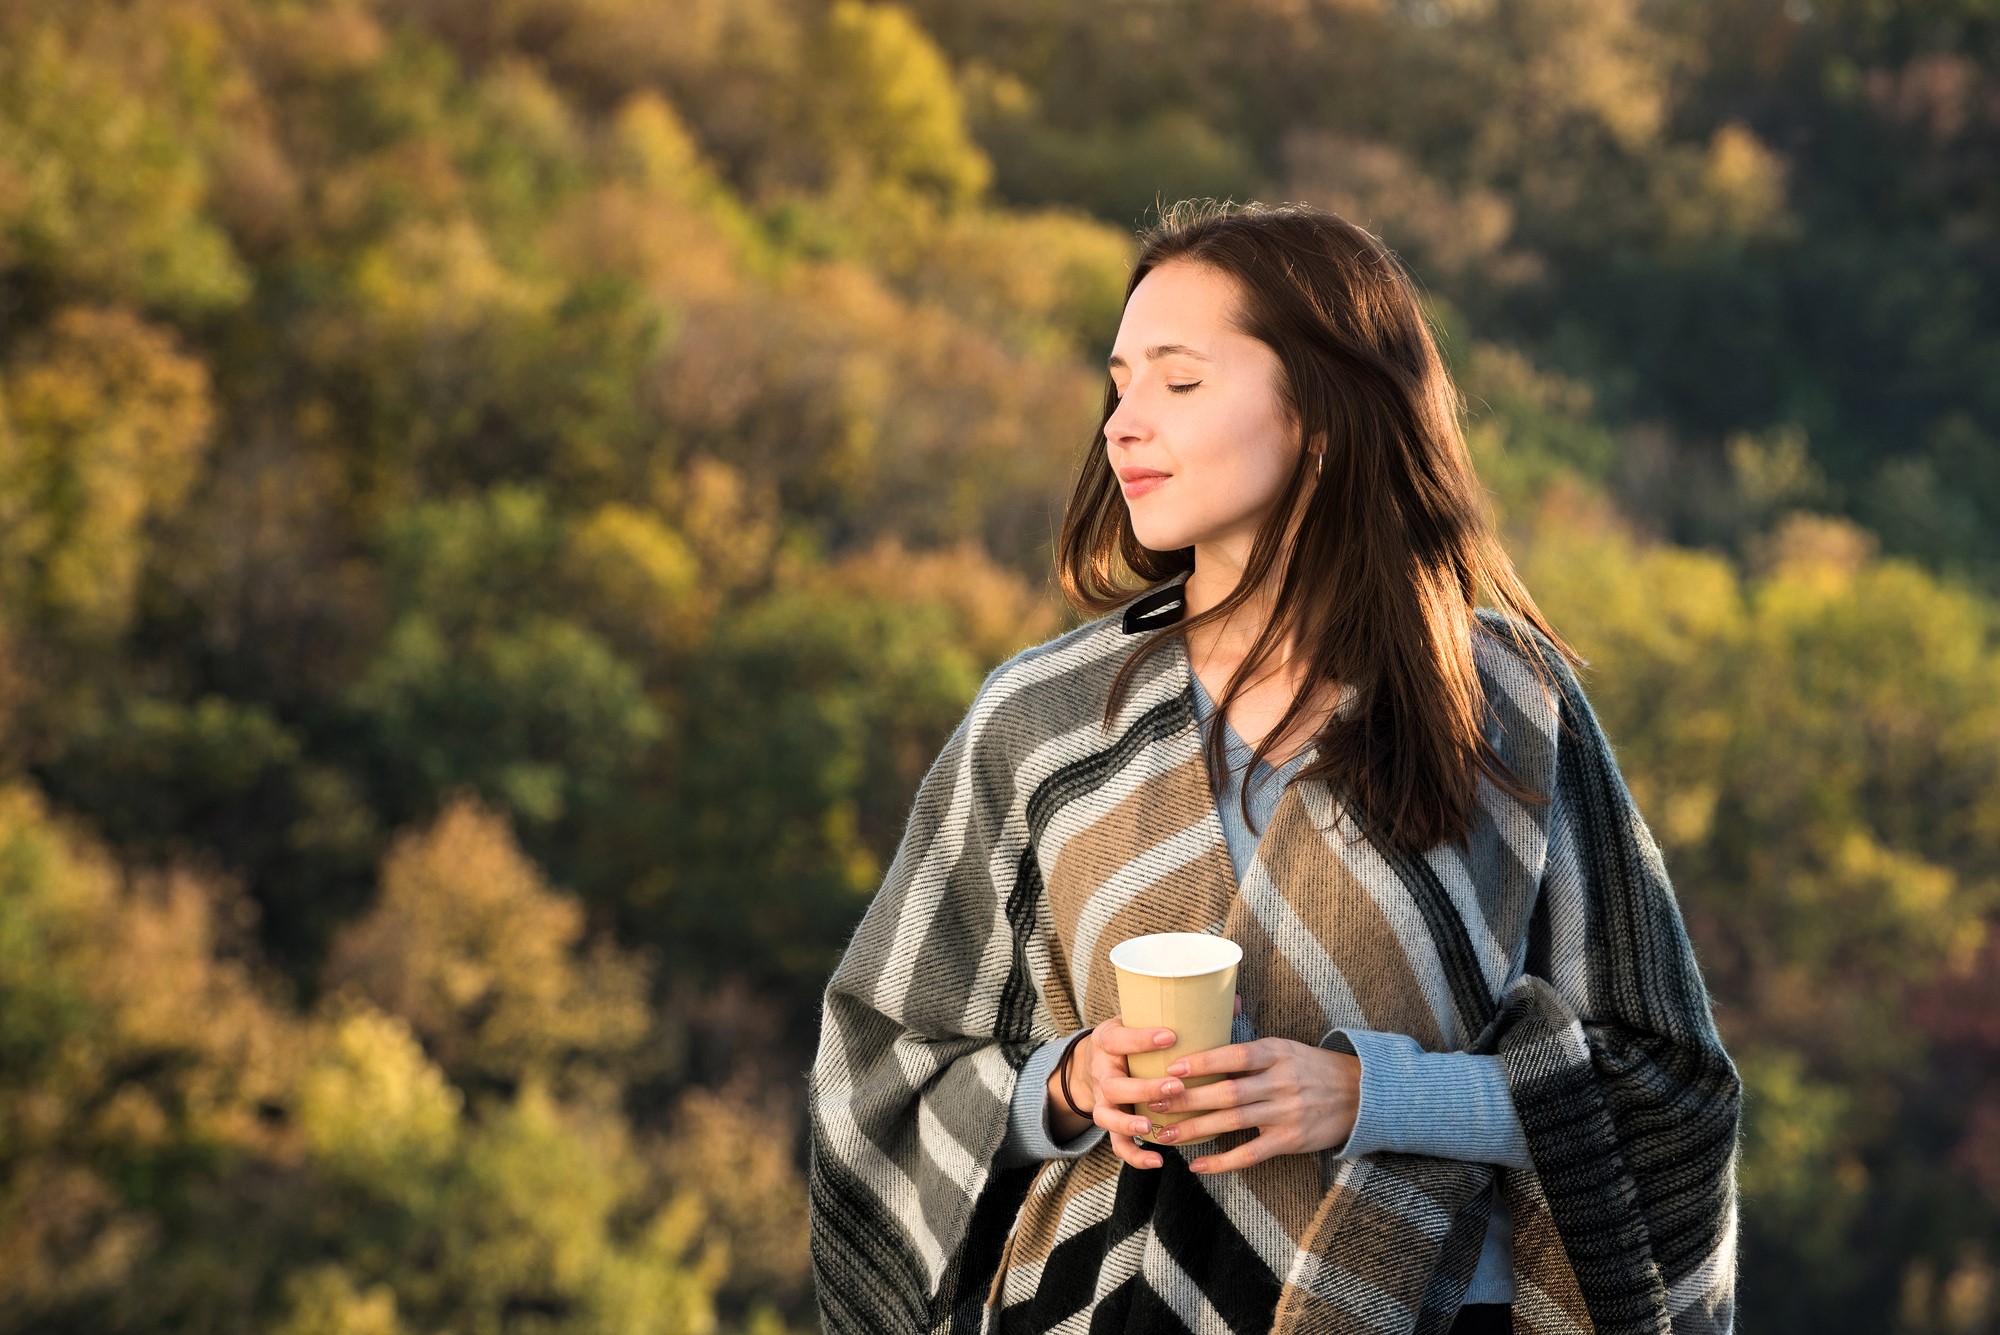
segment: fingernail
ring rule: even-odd
[[[1142,1118],[1134,1121],[1131,1125],[1131,1130],[1134,1135],[1145,1134],[1151,1129],[1151,1122]]]
[[[1170,1127],[1160,1132],[1158,1138],[1164,1141],[1174,1141],[1177,1137],[1178,1129]]]
[[[1167,1105],[1165,1099],[1152,1102],[1149,1106],[1156,1111],[1165,1111]]]
[[[1188,1063],[1184,1060],[1174,1062],[1169,1066],[1168,1070],[1170,1074],[1178,1076],[1184,1076],[1188,1070]]]
[[[1173,1035],[1170,1031],[1162,1030],[1156,1032],[1154,1036],[1154,1042],[1158,1045],[1163,1046],[1171,1044],[1173,1040]]]
[[[1189,1165],[1191,1171],[1198,1172],[1206,1172],[1208,1167],[1208,1161],[1204,1159],[1195,1161]]]
[[[1157,1168],[1161,1166],[1163,1162],[1162,1158],[1157,1155],[1148,1155],[1146,1161],[1148,1167]]]
[[[1170,1081],[1163,1084],[1161,1092],[1162,1098],[1167,1098],[1179,1092],[1181,1088],[1177,1082]]]

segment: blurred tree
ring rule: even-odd
[[[956,206],[972,202],[988,185],[992,168],[965,131],[959,93],[946,62],[924,30],[898,5],[835,0],[807,42],[802,69],[810,93],[809,119],[798,127],[797,148],[820,158],[835,179],[854,170],[873,180],[908,185]]]
[[[626,1052],[647,1021],[637,968],[607,946],[571,962],[578,926],[573,904],[545,890],[492,817],[463,806],[400,845],[385,867],[383,905],[350,935],[343,959],[362,988],[383,992],[470,1070],[516,1075],[513,1092],[465,1100],[406,1021],[344,991],[299,1017],[264,983],[247,952],[242,899],[186,875],[129,878],[17,786],[0,794],[0,1067],[0,1281],[6,1330],[288,1329],[390,1331],[453,1328],[572,1331],[717,1331],[714,1300],[735,1246],[745,1269],[799,1296],[798,1183],[783,1138],[747,1133],[734,1104],[692,1097],[674,1138],[635,1139],[616,1110],[617,1081],[564,1102],[543,1082],[559,1054]],[[713,1173],[725,1151],[745,1174],[728,1203]],[[437,948],[424,953],[389,938],[398,925]]]
[[[880,877],[880,843],[863,837],[863,807],[894,801],[871,761],[897,755],[896,739],[914,728],[927,735],[968,700],[980,674],[978,664],[956,641],[941,608],[798,589],[778,592],[718,624],[713,648],[693,670],[687,688],[688,730],[671,802],[652,809],[669,856],[649,858],[634,896],[651,938],[670,944],[674,964],[709,975],[730,964],[810,994],[836,957],[847,925]]]
[[[355,682],[347,703],[368,729],[378,791],[389,810],[415,816],[453,787],[469,785],[526,821],[544,823],[611,801],[618,782],[666,732],[667,722],[646,695],[640,674],[597,635],[556,613],[553,572],[564,541],[561,522],[535,490],[503,488],[472,499],[424,504],[391,515],[381,536],[396,617],[374,659]]]
[[[740,1315],[752,1329],[780,1320],[796,1321],[805,1329],[816,1324],[807,1259],[806,1186],[790,1151],[791,1134],[799,1120],[792,1096],[784,1092],[759,1094],[747,1073],[719,1090],[692,1088],[679,1103],[666,1143],[663,1171],[700,1201],[708,1235],[728,1256],[728,1277],[717,1295],[719,1309]],[[766,1129],[767,1135],[744,1136],[741,1128],[751,1125]],[[787,1135],[767,1134],[780,1127]]]
[[[212,13],[197,5],[154,6],[153,22],[132,24],[119,5],[87,1],[72,5],[13,5],[0,15],[0,269],[6,270],[5,307],[37,308],[77,300],[122,302],[189,315],[229,307],[246,297],[251,281],[223,230],[205,213],[208,170],[204,150],[233,91],[228,87],[232,54]]]
[[[372,909],[340,934],[328,959],[326,981],[330,992],[351,988],[382,1011],[408,1023],[436,1062],[463,1088],[495,1083],[510,1089],[534,1078],[561,1084],[594,1068],[601,1074],[630,1070],[650,1029],[644,966],[601,937],[583,951],[584,919],[579,902],[551,890],[514,844],[504,820],[472,801],[450,803],[429,829],[400,837],[383,864],[380,896]]]
[[[249,967],[242,952],[244,901],[185,874],[127,879],[97,848],[53,818],[34,792],[14,784],[0,793],[0,1025],[6,1051],[0,1063],[0,1307],[7,1330],[126,1329],[205,1302],[204,1240],[190,1247],[176,1229],[193,1225],[209,1210],[208,1187],[249,1155],[282,1157],[283,1134],[268,1113],[284,1099],[294,1076],[294,1027],[279,998]]]
[[[825,974],[900,835],[909,795],[991,663],[1056,629],[1055,608],[969,543],[953,551],[913,553],[885,544],[827,567],[807,563],[782,565],[772,591],[718,616],[712,635],[676,693],[686,724],[676,766],[584,832],[582,862],[599,872],[640,936],[659,945],[666,975],[710,987],[736,973],[783,1002],[789,1023],[808,1017]]]
[[[399,1319],[418,1330],[459,1323],[475,1329],[516,1330],[533,1313],[540,1329],[559,1331],[669,1332],[704,1335],[716,1329],[712,1300],[727,1254],[700,1243],[700,1203],[691,1193],[651,1198],[654,1182],[617,1116],[556,1102],[532,1079],[511,1099],[487,1101],[476,1120],[465,1118],[457,1095],[401,1022],[364,1007],[336,1018],[300,1089],[300,1130],[342,1211],[322,1215],[320,1246],[342,1258],[339,1273],[317,1264],[289,1284],[289,1321],[296,1326],[353,1316],[376,1322]]]
[[[118,309],[70,307],[57,312],[39,338],[24,340],[0,375],[0,545],[0,586],[15,614],[99,641],[122,630],[131,617],[138,578],[157,525],[177,511],[189,493],[209,441],[213,413],[207,369],[176,346],[172,333]]]
[[[783,293],[690,312],[674,352],[661,365],[656,390],[687,450],[718,458],[776,489],[783,512],[827,551],[845,551],[891,533],[913,546],[941,546],[972,537],[1016,570],[1041,569],[1047,555],[1051,517],[1072,462],[1085,447],[1099,384],[1074,365],[1013,355],[997,338],[936,305],[910,306],[858,265],[839,262],[800,272]]]

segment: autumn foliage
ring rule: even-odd
[[[950,0],[28,0],[0,5],[0,1331],[747,1332],[809,1329],[798,1111],[824,981],[894,851],[914,787],[991,665],[1069,624],[1046,579],[1056,512],[1093,425],[1137,223],[1176,196],[1313,200],[1378,231],[1416,272],[1465,399],[1468,438],[1530,588],[1591,665],[1583,676],[1668,863],[1745,1084],[1743,1326],[1760,1330],[1978,1332],[2000,1322],[2000,619],[2000,406],[1993,397],[1996,80],[1981,6],[1606,0],[1116,0],[1072,5]]]

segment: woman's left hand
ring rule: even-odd
[[[1197,1173],[1239,1170],[1281,1154],[1306,1153],[1344,1145],[1354,1126],[1358,1110],[1360,1063],[1357,1057],[1280,1038],[1268,1037],[1211,1049],[1178,1058],[1168,1066],[1168,1076],[1226,1075],[1221,1081],[1190,1088],[1174,1083],[1162,1099],[1149,1105],[1155,1111],[1185,1111],[1201,1113],[1147,1137],[1165,1144],[1193,1143],[1225,1131],[1256,1127],[1259,1135],[1225,1153],[1195,1160],[1190,1166]]]

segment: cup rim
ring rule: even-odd
[[[1243,952],[1240,944],[1221,935],[1212,933],[1171,932],[1167,933],[1151,933],[1128,938],[1111,947],[1108,957],[1116,968],[1140,976],[1166,978],[1201,976],[1240,964]],[[1185,938],[1205,942],[1205,948],[1220,948],[1227,958],[1198,968],[1170,969],[1136,967],[1121,957],[1121,953],[1138,943],[1164,939]]]

